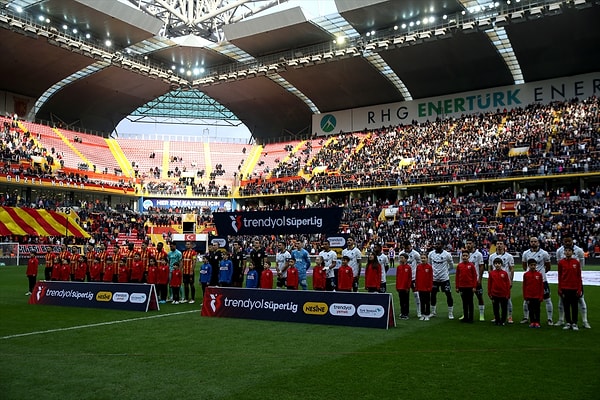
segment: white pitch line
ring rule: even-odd
[[[37,331],[19,334],[11,335],[0,337],[1,340],[9,339],[28,336],[42,334],[81,329],[116,324],[137,321],[163,317],[183,314],[196,312],[199,313],[199,310],[192,310],[188,311],[184,311],[172,313],[155,315],[144,317],[113,321],[110,321],[92,324],[75,326],[71,327],[53,329],[41,331]]]

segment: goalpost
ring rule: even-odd
[[[0,265],[4,266],[9,265],[17,265],[18,267],[20,261],[19,244],[14,242],[5,242],[0,244]]]

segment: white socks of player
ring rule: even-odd
[[[553,317],[553,305],[551,299],[552,298],[549,298],[544,300],[546,304],[546,309],[548,321],[552,321]]]
[[[436,306],[431,306],[431,315],[432,317],[437,315],[436,310]]]
[[[587,317],[587,306],[585,300],[583,296],[578,299],[578,304],[579,312],[581,315],[582,323],[585,328],[590,328],[590,326]],[[561,325],[564,324],[564,307],[563,303],[562,298],[559,297],[559,301],[558,305],[559,311],[559,320],[557,325]]]
[[[453,307],[448,307],[448,318],[452,320],[454,319],[453,312]]]
[[[416,306],[417,313],[417,317],[421,317],[421,306],[419,294],[418,292],[413,292]]]

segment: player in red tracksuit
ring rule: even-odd
[[[324,262],[322,256],[316,256],[315,266],[313,269],[313,290],[325,291],[326,286],[326,272],[324,269]]]
[[[493,270],[489,271],[488,286],[488,296],[492,301],[494,316],[494,323],[499,326],[505,326],[507,315],[508,299],[510,298],[511,280],[509,275],[503,268],[503,260],[500,258],[495,258],[493,262]]]
[[[396,289],[398,293],[400,305],[400,319],[405,320],[409,320],[409,296],[412,283],[412,267],[407,263],[408,257],[406,253],[401,253],[399,256],[399,263],[396,269]]]
[[[415,283],[415,287],[414,289],[419,295],[421,311],[421,315],[420,320],[426,321],[430,321],[431,303],[431,292],[433,288],[433,268],[428,262],[428,258],[426,254],[422,254],[420,257],[421,263],[416,266]]]
[[[168,265],[165,258],[156,259],[158,263],[157,278],[157,289],[160,301],[158,302],[162,304],[166,303],[167,295],[168,292],[169,274],[170,273]]]
[[[476,267],[473,263],[469,261],[470,253],[464,250],[461,256],[462,262],[457,265],[455,280],[457,293],[460,293],[463,305],[463,313],[464,317],[460,322],[473,323],[474,305],[473,299],[478,283]]]
[[[130,272],[130,282],[135,283],[140,283],[142,282],[145,270],[145,267],[139,253],[135,253],[133,261]]]
[[[179,262],[175,262],[173,265],[173,269],[171,273],[171,277],[169,285],[173,294],[173,300],[172,304],[180,304],[180,293],[183,277],[182,271],[180,268]]]
[[[130,270],[127,265],[127,259],[124,257],[119,260],[118,269],[118,277],[117,279],[118,283],[128,283],[130,278]]]
[[[541,273],[537,271],[537,262],[535,258],[530,258],[528,261],[528,271],[523,274],[523,297],[528,306],[530,322],[529,328],[541,328],[540,321],[540,304],[543,299],[544,293],[544,286],[543,277]]]
[[[90,281],[94,282],[98,282],[102,281],[102,273],[103,271],[102,262],[99,254],[96,254],[95,258],[89,268],[90,272]]]
[[[28,286],[29,290],[26,294],[28,297],[32,293],[35,286],[36,281],[37,277],[39,264],[39,260],[37,259],[36,252],[32,250],[30,253],[30,257],[27,264],[26,275],[28,279]]]
[[[54,259],[54,263],[53,268],[51,272],[51,277],[49,278],[53,281],[57,281],[60,280],[60,273],[62,264],[62,260],[59,256]]]
[[[87,257],[85,256],[79,256],[75,266],[74,275],[74,281],[78,281],[81,282],[85,281],[86,275],[88,270]]]
[[[62,259],[61,260],[61,264],[59,267],[59,273],[58,280],[63,281],[70,281],[71,279],[71,269],[70,260],[66,258]]]
[[[103,274],[103,282],[116,282],[117,276],[117,265],[115,261],[116,260],[113,260],[112,256],[108,256],[106,259]]]
[[[582,295],[583,289],[581,267],[579,260],[573,257],[574,249],[569,246],[564,246],[564,254],[565,258],[561,259],[558,263],[558,292],[563,301],[565,317],[565,325],[562,329],[566,330],[571,329],[578,330],[578,307],[579,299]]]
[[[295,265],[296,261],[294,258],[289,258],[287,261],[287,266],[286,273],[287,271],[287,276],[285,280],[287,289],[292,290],[297,290],[299,283],[299,274],[298,270]]]
[[[374,252],[371,252],[368,256],[367,264],[365,268],[365,289],[370,293],[376,293],[380,291],[382,268]]]
[[[273,271],[272,273],[270,262],[265,260],[264,264],[264,268],[263,270],[260,274],[259,283],[261,289],[272,289],[274,280],[273,275]]]
[[[146,283],[151,284],[157,284],[158,272],[158,266],[156,260],[152,255],[148,259],[148,265],[146,275]]]
[[[353,287],[354,279],[352,267],[349,264],[350,258],[347,256],[343,256],[341,260],[342,263],[338,271],[337,283],[336,290],[346,292],[351,292]]]
[[[68,250],[66,244],[62,244],[61,246],[61,250],[56,256],[54,263],[54,269],[57,269],[56,274],[55,276],[54,271],[53,272],[52,276],[52,280],[60,280],[59,278],[63,262],[61,260],[66,259],[70,260],[71,258],[71,254]]]

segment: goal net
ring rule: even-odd
[[[17,265],[18,267],[20,261],[19,244],[14,242],[7,242],[3,243],[0,243],[0,265],[4,266],[11,265]]]

